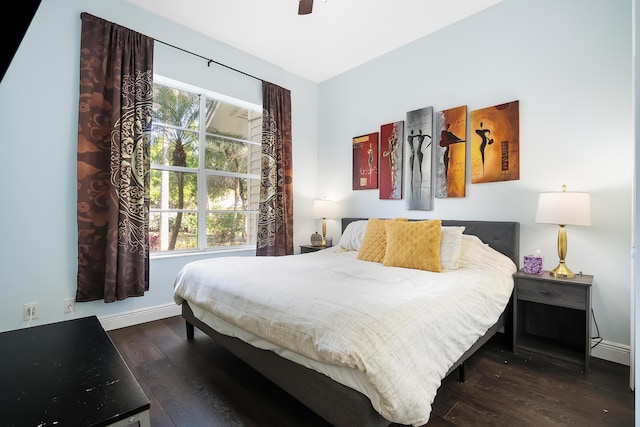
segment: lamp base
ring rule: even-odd
[[[560,261],[559,265],[557,267],[550,271],[550,275],[555,277],[570,278],[574,278],[575,274],[568,268],[564,262],[565,261]]]

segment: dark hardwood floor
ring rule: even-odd
[[[185,426],[279,426],[327,427],[327,423],[196,329],[195,341],[186,341],[184,322],[179,316],[111,331],[109,335],[151,401],[151,423],[153,427]],[[455,374],[445,379],[433,404],[429,427],[452,426],[634,426],[634,394],[629,387],[629,367],[593,358],[590,373],[586,376],[577,368],[557,365],[545,360],[513,354],[503,342],[500,333],[498,338],[488,343],[466,363],[466,382],[459,383]]]

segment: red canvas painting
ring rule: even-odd
[[[360,136],[353,138],[352,142],[353,160],[353,169],[352,190],[378,189],[378,132],[369,134]]]
[[[404,121],[400,121],[387,124],[381,126],[380,135],[380,147],[379,151],[380,155],[379,164],[379,198],[383,199],[398,200],[402,199],[403,154],[404,128]]]

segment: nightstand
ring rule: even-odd
[[[319,250],[326,249],[326,246],[319,246],[305,245],[301,245],[300,248],[300,252],[301,254],[319,251]]]
[[[527,352],[545,355],[562,361],[580,365],[586,374],[589,368],[591,325],[591,290],[593,275],[577,275],[571,279],[551,276],[547,270],[540,275],[528,274],[520,270],[514,274],[513,311],[513,353]]]

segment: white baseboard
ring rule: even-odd
[[[105,331],[112,330],[135,325],[157,320],[179,315],[181,314],[181,306],[173,303],[167,304],[113,315],[99,317],[100,322]]]
[[[625,365],[630,367],[630,346],[622,344],[611,342],[604,340],[594,347],[593,347],[598,341],[592,339],[591,342],[592,349],[591,350],[591,356],[613,362]]]

